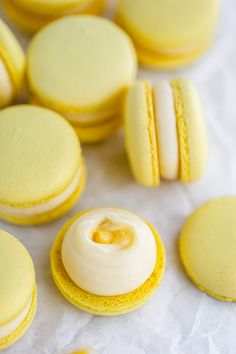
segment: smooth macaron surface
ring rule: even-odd
[[[81,152],[79,142],[76,134],[71,126],[61,116],[56,113],[46,109],[34,106],[26,105],[21,105],[4,109],[0,113],[0,168],[1,172],[0,177],[0,203],[15,206],[28,206],[37,204],[53,197],[63,191],[71,182],[78,170],[81,160]]]
[[[178,50],[188,50],[193,46],[202,42],[209,33],[212,34],[212,28],[214,28],[218,16],[219,8],[219,0],[197,0],[181,0],[177,1],[173,0],[149,0],[145,1],[139,0],[120,0],[118,7],[118,21],[122,24],[135,39],[139,43],[144,43],[151,48],[155,48],[165,51],[178,52]]]
[[[26,248],[14,237],[4,231],[0,230],[0,326],[3,326],[15,319],[23,310],[27,305],[32,297],[35,285],[35,274],[33,262]]]
[[[36,35],[31,42],[28,54],[27,69],[27,75],[28,85],[31,95],[36,97],[43,104],[53,107],[62,111],[71,112],[91,111],[96,109],[111,102],[117,103],[121,95],[134,79],[136,72],[136,56],[131,41],[125,33],[110,21],[105,19],[89,16],[71,16],[59,20],[47,26]]]
[[[205,204],[192,214],[186,222],[182,230],[179,243],[180,249],[180,254],[185,270],[191,279],[201,290],[218,299],[224,301],[236,301],[236,280],[235,276],[236,262],[236,221],[235,217],[236,205],[236,196],[226,197],[213,200]]]

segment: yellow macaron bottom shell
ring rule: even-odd
[[[64,215],[75,205],[84,189],[86,178],[86,170],[84,162],[82,162],[81,173],[77,186],[69,198],[65,200],[62,204],[48,212],[37,215],[38,214],[27,217],[18,217],[0,212],[0,218],[14,224],[25,225],[35,225],[47,223],[51,222],[59,218]]]
[[[59,290],[65,298],[75,306],[84,311],[97,315],[106,316],[110,316],[124,314],[133,311],[148,301],[160,283],[164,272],[165,262],[165,252],[164,247],[160,238],[156,231],[152,226],[148,224],[155,238],[157,249],[157,258],[154,270],[149,279],[141,286],[137,289],[124,295],[112,296],[100,296],[86,292],[77,286],[71,279],[67,273],[62,262],[61,251],[64,238],[71,225],[82,215],[87,212],[82,212],[76,216],[66,224],[55,240],[52,249],[50,256],[52,276]]]
[[[184,66],[189,65],[203,55],[204,52],[211,46],[212,38],[207,41],[203,42],[192,50],[188,51],[179,52],[179,54],[173,54],[156,51],[149,48],[136,44],[136,48],[138,56],[140,63],[146,66],[150,67],[154,69],[168,70],[172,70],[180,68]]]
[[[16,5],[13,1],[7,0],[3,0],[4,9],[8,15],[18,27],[19,27],[24,31],[30,34],[34,33],[44,26],[62,16],[73,14],[86,14],[99,15],[104,11],[106,0],[94,0],[88,1],[88,4],[75,9],[70,12],[67,12],[55,15],[41,15],[33,13],[28,12]]]
[[[18,327],[18,328],[8,335],[0,340],[0,350],[4,349],[10,346],[20,339],[25,333],[29,327],[33,320],[36,312],[37,306],[37,290],[35,285],[35,287],[32,296],[32,300],[30,308],[27,315]]]
[[[182,263],[186,273],[192,282],[202,291],[219,300],[229,302],[236,302],[236,286],[235,275],[236,259],[235,255],[236,249],[236,243],[235,230],[236,224],[235,220],[236,200],[236,196],[219,198],[208,202],[193,213],[186,222],[182,230],[179,241],[179,250]]]

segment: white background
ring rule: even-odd
[[[33,258],[36,269],[38,288],[38,309],[36,317],[26,335],[16,344],[3,352],[7,354],[36,354],[67,353],[84,345],[96,345],[109,354],[236,354],[236,304],[222,303],[198,291],[186,277],[180,263],[177,246],[178,235],[185,220],[193,210],[211,198],[236,193],[236,0],[225,0],[222,4],[222,15],[215,43],[202,59],[189,68],[178,72],[162,73],[156,71],[140,70],[140,77],[149,78],[153,81],[159,78],[183,75],[193,80],[198,87],[203,103],[208,127],[210,151],[208,168],[203,178],[197,183],[187,186],[177,183],[164,183],[158,188],[152,189],[144,188],[136,184],[131,175],[125,153],[122,133],[104,143],[93,146],[84,146],[83,150],[86,158],[88,174],[87,186],[82,197],[74,209],[63,218],[49,225],[38,227],[16,227],[0,221],[0,227],[10,232],[25,244]],[[49,253],[53,240],[65,222],[80,211],[91,207],[115,206],[130,209],[153,223],[161,235],[167,250],[167,265],[164,279],[160,287],[148,304],[131,314],[110,318],[97,317],[78,310],[67,302],[59,293],[52,280],[49,265]],[[16,32],[18,37],[26,46],[28,41],[24,35]]]

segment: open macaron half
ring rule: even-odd
[[[0,350],[5,348],[11,345],[24,335],[24,334],[30,325],[35,315],[37,304],[37,294],[34,265],[31,258],[25,247],[14,237],[8,233],[0,229]]]
[[[90,14],[97,15],[101,13],[104,9],[107,0],[56,0],[58,1],[50,0],[3,0],[4,8],[6,12],[16,25],[17,25],[26,32],[33,33],[37,31],[42,27],[60,17],[69,15],[74,14]]]
[[[165,253],[163,244],[156,230],[142,219],[126,210],[112,208],[91,209],[77,215],[66,224],[55,240],[51,252],[51,271],[55,282],[62,295],[75,306],[85,311],[98,315],[109,316],[123,314],[134,310],[144,304],[151,296],[159,285],[164,271],[165,259]]]
[[[20,93],[22,88],[24,76],[25,64],[25,56],[23,50],[20,45],[18,41],[14,35],[5,23],[0,19],[0,108],[9,105]]]
[[[27,82],[31,98],[31,102],[54,109],[67,118],[76,130],[82,142],[93,143],[107,138],[114,133],[121,124],[121,109],[124,97],[128,89],[135,79],[137,68],[136,54],[132,42],[123,30],[107,19],[89,16],[70,16],[56,21],[47,26],[37,33],[30,44],[27,59]]]
[[[207,156],[207,135],[201,103],[197,91],[190,81],[183,79],[177,79],[170,81],[160,81],[152,87],[148,81],[137,81],[129,91],[126,98],[124,108],[126,139],[126,148],[133,173],[138,182],[147,186],[152,186],[159,185],[161,177],[168,180],[180,179],[183,183],[189,183],[198,180],[202,175],[206,166]]]
[[[0,112],[0,184],[0,218],[19,224],[38,224],[51,221],[66,213],[76,202],[84,186],[85,180],[85,167],[78,138],[74,130],[66,120],[57,113],[44,108],[28,105],[20,105],[6,108]]]

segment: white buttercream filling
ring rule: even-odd
[[[11,321],[7,324],[3,326],[0,326],[0,340],[5,337],[14,332],[21,324],[25,319],[30,309],[32,301],[32,297],[29,302],[22,312],[12,321]]]
[[[155,267],[157,250],[154,236],[148,225],[141,219],[135,215],[127,211],[118,209],[106,208],[107,209],[92,210],[78,218],[72,225],[67,232],[64,239],[61,253],[64,266],[69,276],[77,286],[91,293],[98,295],[109,296],[125,294],[138,288],[150,277]]]
[[[14,217],[23,218],[27,218],[47,213],[55,209],[61,205],[72,196],[78,185],[79,181],[81,177],[82,170],[81,167],[73,180],[63,192],[51,199],[41,204],[29,207],[17,207],[5,205],[0,205],[0,213]]]
[[[153,88],[155,113],[157,129],[158,148],[159,152],[160,168],[160,173],[162,177],[166,179],[171,180],[178,178],[179,172],[179,157],[177,127],[175,110],[174,103],[174,98],[173,91],[169,82],[165,81],[159,81]]]
[[[8,71],[3,61],[0,58],[0,105],[4,106],[9,104],[13,96],[13,87],[11,79]]]

